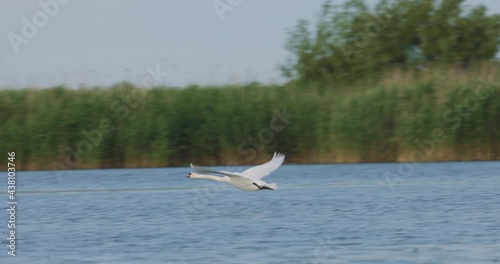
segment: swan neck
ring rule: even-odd
[[[224,182],[228,181],[224,178],[226,177],[220,177],[211,175],[203,174],[193,173],[191,176],[191,178],[193,178],[208,179],[218,181]]]

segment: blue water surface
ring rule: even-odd
[[[16,256],[11,258],[7,253],[7,210],[2,210],[0,234],[4,239],[0,263],[276,263],[500,263],[500,162],[456,162],[452,163],[303,165],[285,165],[264,180],[278,183],[279,189],[275,191],[246,192],[221,183],[183,177],[189,172],[189,168],[124,169],[66,171],[61,176],[52,171],[22,172],[17,173]],[[7,175],[0,184],[4,203],[3,209],[7,208]]]

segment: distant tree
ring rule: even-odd
[[[310,22],[302,20],[290,31],[286,47],[291,54],[286,64],[281,65],[283,75],[291,79],[306,81],[340,81],[351,82],[363,77],[375,77],[383,70],[393,67],[420,67],[432,64],[442,64],[467,67],[473,62],[493,59],[498,51],[500,40],[500,15],[487,15],[485,6],[478,6],[468,9],[464,7],[463,0],[380,0],[372,9],[362,0],[349,0],[341,6],[333,6],[329,1],[323,4],[317,24],[312,29]]]

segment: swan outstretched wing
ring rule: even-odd
[[[275,151],[273,158],[269,161],[261,165],[256,166],[248,169],[244,171],[240,174],[253,179],[260,179],[268,175],[272,172],[280,167],[284,161],[285,155],[281,153],[276,153]]]

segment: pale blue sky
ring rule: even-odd
[[[28,1],[7,0],[0,3],[0,87],[20,87],[26,85],[44,87],[64,83],[74,87],[84,82],[88,85],[107,85],[126,80],[137,83],[147,74],[146,66],[158,67],[171,75],[163,80],[163,84],[181,86],[192,83],[203,84],[242,83],[253,81],[268,83],[280,81],[280,73],[276,66],[287,58],[287,53],[284,48],[287,28],[292,28],[299,19],[314,20],[324,0],[216,0],[227,4],[234,3],[233,10],[224,13],[222,22],[213,6],[213,0],[50,0]],[[38,19],[37,33],[17,44],[17,54],[9,41],[9,35],[16,34],[22,37],[23,17],[31,21]],[[485,4],[491,13],[500,13],[500,0],[466,0],[467,5]],[[44,11],[39,3],[58,1],[59,10],[50,16],[49,11]]]

